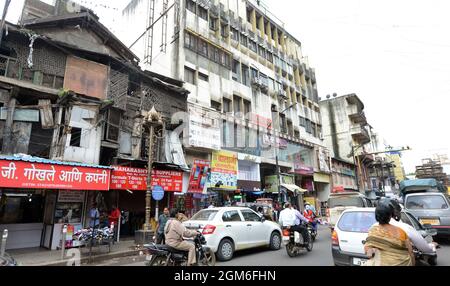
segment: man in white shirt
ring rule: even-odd
[[[307,231],[306,227],[302,226],[300,223],[301,217],[297,218],[297,212],[294,208],[293,210],[291,203],[286,203],[284,208],[280,213],[280,215],[279,222],[282,227],[283,228],[287,228],[300,233],[302,235],[303,239],[305,245],[309,243],[309,236],[307,235]],[[300,216],[302,215],[299,212]]]
[[[285,206],[285,208],[280,212],[279,217],[279,222],[282,227],[290,227],[295,225],[296,217],[295,212],[292,208],[290,203],[286,203]]]

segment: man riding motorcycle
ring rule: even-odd
[[[309,237],[307,232],[307,228],[301,224],[301,220],[302,221],[306,223],[310,222],[303,216],[301,214],[298,210],[293,209],[291,204],[286,202],[284,210],[280,212],[279,222],[280,224],[283,228],[287,228],[300,233],[303,237],[303,241],[305,245],[309,243]]]
[[[165,234],[165,240],[167,245],[175,249],[182,251],[188,251],[188,266],[196,265],[196,252],[195,245],[184,240],[184,237],[189,238],[197,236],[200,232],[188,230],[182,223],[187,219],[184,214],[180,213],[176,211],[172,211],[171,215],[174,219],[167,222]]]
[[[303,215],[313,227],[316,232],[317,230],[317,224],[315,211],[313,207],[309,204],[306,204],[305,207],[304,213]]]

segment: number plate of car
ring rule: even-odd
[[[440,225],[440,220],[438,219],[420,219],[421,224],[423,225],[427,224],[434,225]]]
[[[367,259],[355,258],[353,258],[353,265],[362,266],[363,266],[367,263]]]

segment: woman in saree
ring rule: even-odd
[[[369,231],[368,237],[365,243],[365,249],[366,255],[370,258],[366,265],[369,266],[412,266],[415,264],[413,251],[412,250],[412,245],[406,233],[401,229],[388,223],[392,219],[393,209],[391,205],[380,203],[376,209],[375,213],[376,219],[379,224],[373,225]]]

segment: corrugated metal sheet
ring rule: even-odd
[[[0,155],[0,160],[20,161],[34,163],[41,163],[46,164],[61,165],[65,166],[84,167],[92,168],[107,169],[113,169],[112,167],[108,166],[104,166],[88,164],[73,162],[67,162],[51,160],[42,158],[24,155],[20,155],[10,156]]]

